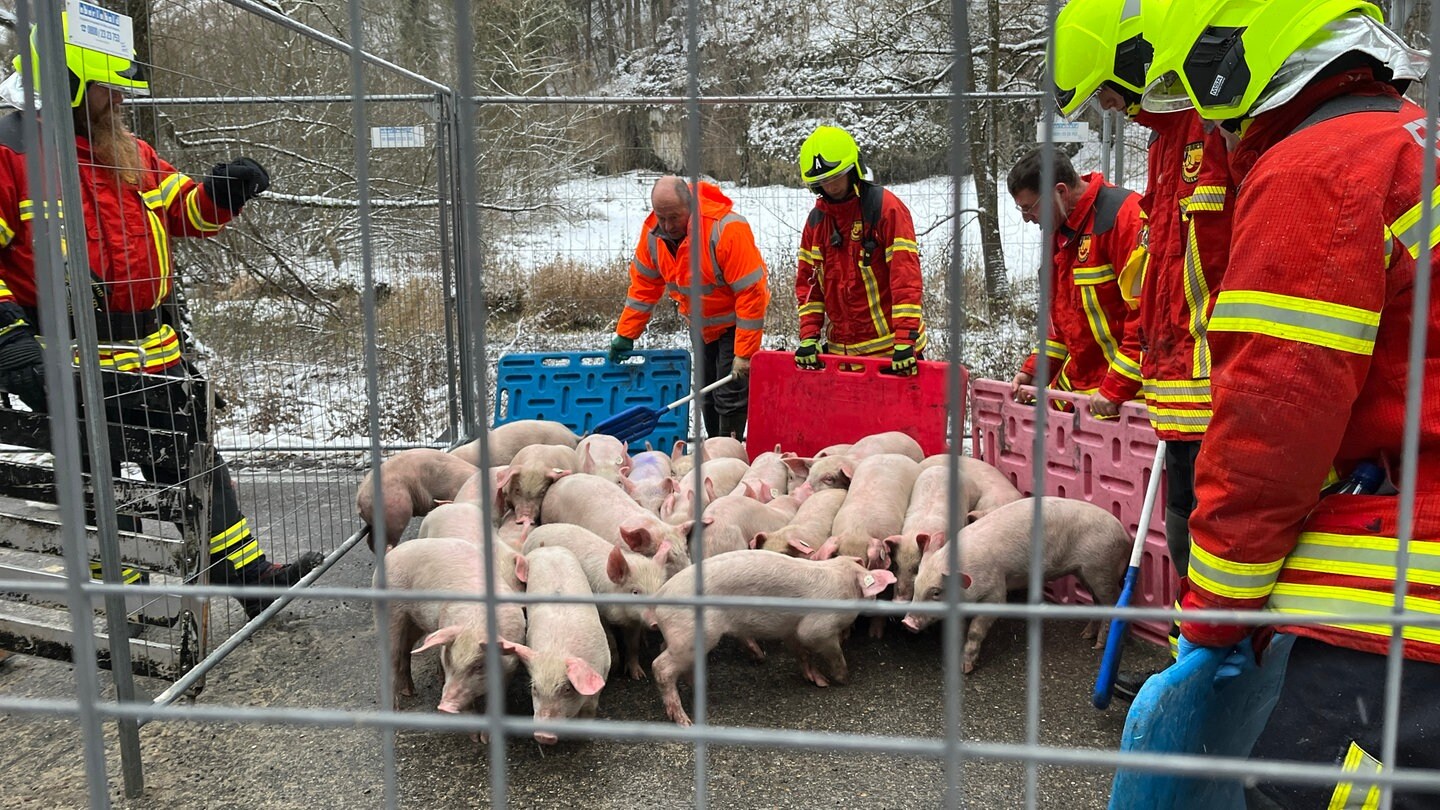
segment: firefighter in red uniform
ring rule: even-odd
[[[1051,358],[1049,387],[1089,395],[1091,412],[1098,416],[1116,416],[1122,403],[1135,397],[1142,387],[1137,313],[1124,302],[1116,279],[1137,248],[1141,224],[1139,194],[1110,184],[1097,172],[1079,177],[1067,157],[1056,151],[1054,155],[1054,239],[1051,311],[1046,351]],[[1037,148],[1024,155],[1011,170],[1007,182],[1009,191],[1025,222],[1040,223],[1042,152]],[[1038,355],[1032,352],[1012,381],[1012,392],[1033,383]]]
[[[922,315],[922,279],[916,237],[910,211],[896,195],[868,180],[855,139],[841,127],[819,126],[803,143],[798,162],[803,183],[818,197],[802,231],[796,282],[800,346],[794,355],[797,366],[808,370],[821,368],[821,352],[844,355],[891,355],[887,373],[914,375],[928,340]]]
[[[769,296],[767,270],[747,221],[733,210],[733,202],[716,185],[703,181],[693,190],[678,176],[660,177],[652,191],[652,212],[645,220],[630,268],[630,286],[609,353],[610,362],[621,362],[645,329],[654,307],[668,291],[683,316],[691,319],[690,303],[691,281],[690,233],[692,212],[698,211],[702,240],[700,262],[701,322],[703,343],[702,378],[706,385],[733,373],[738,378],[703,399],[702,418],[707,436],[744,438],[748,411],[748,378],[750,359],[760,348]]]
[[[1358,0],[1200,0],[1175,5],[1157,34],[1146,107],[1191,102],[1200,114],[1239,136],[1230,157],[1238,189],[1232,253],[1211,320],[1213,414],[1196,472],[1197,506],[1191,519],[1192,549],[1182,609],[1265,609],[1283,632],[1296,634],[1281,694],[1252,756],[1335,764],[1356,775],[1329,786],[1260,783],[1250,798],[1257,807],[1377,807],[1381,790],[1363,780],[1383,768],[1440,768],[1434,734],[1440,723],[1440,633],[1432,626],[1406,626],[1395,761],[1381,762],[1389,626],[1366,621],[1391,616],[1398,573],[1399,501],[1390,487],[1409,483],[1417,491],[1405,582],[1409,610],[1440,613],[1440,513],[1440,396],[1426,389],[1417,412],[1406,413],[1406,379],[1419,374],[1428,389],[1440,378],[1440,298],[1434,287],[1420,305],[1423,357],[1416,367],[1408,359],[1418,255],[1430,250],[1431,267],[1440,262],[1433,235],[1419,231],[1427,114],[1400,94],[1425,72],[1424,58],[1383,26],[1380,8]],[[1231,662],[1250,667],[1253,626],[1219,624],[1182,615],[1181,659],[1202,647],[1233,648]],[[1330,483],[1373,463],[1390,478],[1373,494],[1337,493]],[[1402,482],[1402,431],[1407,418],[1420,426],[1415,480]],[[1394,796],[1396,808],[1436,807],[1440,797],[1402,788]],[[1285,625],[1286,614],[1320,619],[1319,623]]]
[[[1143,387],[1152,426],[1165,443],[1166,538],[1172,564],[1180,577],[1187,573],[1190,543],[1188,521],[1194,506],[1194,466],[1211,412],[1210,377],[1212,362],[1205,330],[1228,258],[1234,195],[1223,132],[1190,109],[1159,113],[1142,110],[1140,102],[1153,50],[1141,19],[1159,24],[1171,0],[1071,0],[1057,17],[1052,61],[1059,113],[1074,117],[1093,99],[1102,109],[1121,112],[1153,133],[1149,144],[1147,190],[1140,202],[1144,218],[1143,250],[1121,272],[1120,289],[1126,300],[1139,304]],[[1115,695],[1132,699],[1144,678],[1123,672],[1116,681]]]
[[[149,94],[141,64],[71,44],[65,46],[79,166],[82,211],[89,235],[88,254],[103,370],[187,377],[178,332],[160,315],[174,289],[169,243],[174,236],[213,236],[247,201],[268,187],[268,174],[249,158],[215,166],[200,182],[179,173],[126,128],[121,102],[126,94]],[[37,204],[29,197],[21,111],[0,118],[0,385],[38,412],[47,409],[38,327],[35,266],[31,224]],[[241,512],[227,467],[216,457],[210,513],[211,579],[224,583],[289,587],[322,560],[312,552],[288,565],[269,562]],[[133,375],[105,374],[106,400],[121,407],[146,409],[151,417],[169,422],[152,426],[200,437],[209,431],[197,416],[198,405],[171,385],[139,389]],[[134,461],[151,480],[178,485],[171,447],[153,447],[137,458],[137,449],[115,444],[115,462]],[[274,600],[266,598],[240,599],[247,615],[254,617]],[[32,33],[31,65],[39,64]],[[15,70],[29,72],[18,56]]]

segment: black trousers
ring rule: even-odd
[[[1187,576],[1190,544],[1188,520],[1196,504],[1194,488],[1195,465],[1201,445],[1199,441],[1170,441],[1166,443],[1165,464],[1166,499],[1165,530],[1167,545],[1172,563],[1181,577]]]
[[[184,362],[154,374],[102,373],[102,388],[106,404],[106,420],[112,424],[135,424],[143,420],[144,426],[185,435],[191,442],[209,438],[201,404],[193,396],[189,383],[194,381]],[[249,578],[268,567],[265,555],[251,535],[227,466],[217,452],[211,472],[209,530],[212,581],[231,582]],[[148,481],[168,485],[180,485],[189,466],[188,444],[151,439],[147,442],[110,444],[113,472],[118,472],[122,463],[129,462],[139,466]],[[47,403],[26,401],[26,405],[39,414],[47,411]],[[133,528],[133,521],[122,521],[121,528]],[[162,384],[177,379],[181,384]],[[86,469],[90,467],[88,458],[83,461]]]
[[[1375,761],[1382,756],[1386,666],[1386,656],[1346,649],[1303,637],[1297,638],[1290,656],[1279,700],[1251,756],[1263,760],[1294,760],[1350,767],[1357,760],[1357,778],[1349,788],[1347,808],[1379,806],[1364,803],[1370,788],[1363,781],[1363,773],[1375,773]],[[1440,769],[1440,748],[1434,739],[1440,724],[1440,665],[1406,660],[1401,675],[1396,763],[1385,763],[1385,767]],[[1337,786],[1261,783],[1247,791],[1248,806],[1254,810],[1326,808],[1337,791]],[[1398,810],[1415,810],[1440,807],[1440,792],[1395,791],[1393,805]]]
[[[721,437],[733,434],[743,441],[748,412],[748,377],[732,382],[705,396],[702,411],[702,419],[707,437]],[[734,352],[735,329],[727,330],[715,340],[703,344],[702,373],[703,384],[707,385],[731,373],[735,357]]]

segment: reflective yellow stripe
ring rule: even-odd
[[[879,353],[893,348],[894,342],[893,334],[887,333],[882,337],[854,344],[846,344],[831,342],[826,345],[829,351],[835,354],[858,355],[867,355]]]
[[[1274,613],[1332,617],[1346,621],[1327,622],[1317,625],[1388,638],[1392,635],[1390,625],[1355,623],[1353,619],[1390,618],[1394,603],[1393,593],[1343,586],[1303,584],[1288,582],[1277,582],[1265,608]],[[1440,645],[1440,628],[1406,626],[1402,636],[1407,640]],[[1407,596],[1404,610],[1440,615],[1440,604],[1426,598]]]
[[[805,264],[816,265],[822,262],[823,256],[818,247],[811,249],[807,249],[803,247],[799,250],[799,261]]]
[[[1209,552],[1196,543],[1192,543],[1188,574],[1192,582],[1209,592],[1223,597],[1235,599],[1253,599],[1266,597],[1276,585],[1276,580],[1285,560],[1262,563],[1240,563],[1224,559]]]
[[[922,316],[922,306],[918,304],[896,304],[892,306],[892,317],[896,318],[905,317],[909,317],[918,318]]]
[[[1047,339],[1045,346],[1045,353],[1050,357],[1057,360],[1062,360],[1069,356],[1068,348],[1064,343]]]
[[[1380,318],[1379,312],[1316,300],[1266,292],[1242,290],[1225,290],[1220,293],[1208,327],[1209,331],[1252,333],[1363,355],[1372,354]]]
[[[123,584],[136,584],[142,580],[143,576],[142,571],[127,567],[122,567],[120,579]],[[103,579],[102,565],[100,561],[90,561],[90,570],[91,578],[97,580]]]
[[[1115,279],[1116,275],[1112,265],[1107,264],[1102,266],[1088,267],[1076,267],[1071,271],[1075,285],[1090,285],[1103,283]]]
[[[1380,789],[1378,785],[1363,781],[1337,783],[1326,810],[1373,810],[1380,806]],[[1342,770],[1363,775],[1378,775],[1383,769],[1382,764],[1352,740],[1342,765]]]
[[[0,248],[7,247],[15,237],[15,233],[4,218],[0,216]]]
[[[802,317],[807,315],[824,313],[824,306],[823,302],[808,302],[799,306],[798,313]]]
[[[1421,242],[1420,220],[1422,211],[1422,204],[1418,203],[1389,225],[1389,230],[1397,240],[1406,246],[1412,258],[1418,258]],[[1440,219],[1432,219],[1432,228],[1428,241],[1428,247],[1433,248],[1440,242]],[[1440,186],[1432,192],[1431,206],[1432,210],[1440,210]]]
[[[209,221],[204,216],[199,207],[200,194],[197,186],[186,199],[186,211],[187,217],[192,227],[201,232],[217,232],[222,228],[221,224]]]
[[[1187,246],[1184,258],[1184,290],[1189,314],[1188,329],[1194,344],[1192,355],[1192,373],[1194,377],[1207,378],[1211,375],[1211,358],[1208,345],[1206,320],[1210,293],[1202,268],[1197,233],[1191,226],[1188,230]]]
[[[156,251],[159,267],[158,266],[159,281],[155,304],[156,308],[167,298],[171,287],[171,264],[168,232],[161,217],[157,214],[154,208],[147,208],[147,212],[151,235]]]
[[[891,330],[881,304],[881,298],[877,280],[872,270],[868,265],[860,264],[859,268],[866,293],[868,307],[876,335],[887,335]]]
[[[1226,186],[1197,186],[1193,194],[1180,200],[1180,204],[1182,215],[1195,211],[1223,211],[1227,192]]]
[[[1118,351],[1117,342],[1113,336],[1103,310],[1098,299],[1098,294],[1094,287],[1087,286],[1080,291],[1092,333],[1098,345],[1100,346],[1110,368],[1121,375],[1138,383],[1142,382],[1141,370],[1138,364],[1132,359]]]
[[[240,548],[226,555],[226,559],[237,569],[243,568],[263,556],[263,552],[259,548],[258,541],[251,540]]]
[[[212,537],[210,543],[210,554],[217,554],[247,538],[249,534],[247,519],[242,517],[240,520],[220,533]]]
[[[1287,568],[1393,581],[1399,576],[1395,563],[1398,555],[1398,540],[1391,538],[1312,532],[1300,534],[1296,547],[1284,564]],[[1412,540],[1408,544],[1410,554],[1406,578],[1412,583],[1440,585],[1440,542]]]
[[[103,368],[109,368],[119,371],[158,371],[167,368],[180,360],[181,352],[178,336],[170,325],[166,324],[140,342],[137,349],[120,349],[102,348],[99,353],[100,363]],[[78,351],[74,361],[78,365]]]
[[[1177,381],[1159,380],[1147,378],[1143,383],[1143,392],[1147,401],[1166,403],[1186,403],[1205,404],[1211,402],[1212,397],[1209,379],[1183,380]]]
[[[183,174],[173,173],[161,180],[153,193],[159,197],[159,207],[168,208],[173,202],[182,189],[187,179]]]
[[[888,263],[895,252],[910,252],[918,255],[918,247],[917,243],[911,240],[900,238],[896,238],[892,244],[885,251],[885,258]]]
[[[20,222],[33,220],[34,216],[34,201],[30,199],[20,200],[18,207],[20,214]],[[55,203],[57,215],[56,219],[63,219],[63,201],[56,200]]]

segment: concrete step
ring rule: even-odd
[[[70,614],[66,610],[49,606],[0,599],[0,646],[19,652],[65,661],[73,661],[73,634]],[[195,616],[187,613],[174,628],[149,628],[141,636],[128,639],[133,673],[175,681],[199,661],[200,641]],[[97,619],[92,625],[96,640],[97,658],[102,666],[110,668],[110,646],[104,622]],[[149,635],[156,635],[164,640],[151,640]]]
[[[131,621],[147,624],[168,626],[175,623],[185,607],[182,597],[164,592],[165,585],[180,583],[180,579],[150,572],[147,584],[138,583],[134,586],[135,594],[125,596],[127,618]],[[0,548],[0,582],[64,583],[66,578],[63,560],[55,556],[11,549]],[[26,592],[23,587],[10,590],[7,596],[18,596],[28,602],[62,608],[68,607],[64,594]],[[93,594],[91,598],[92,608],[98,615],[103,615],[104,594]]]

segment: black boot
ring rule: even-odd
[[[742,442],[745,441],[746,413],[742,412],[734,414],[719,414],[718,420],[719,424],[718,437],[733,437]]]
[[[317,552],[306,552],[290,564],[271,563],[267,562],[241,569],[238,584],[243,585],[270,587],[291,587],[322,562],[325,557]],[[273,603],[274,597],[237,598],[248,618],[253,619]]]

